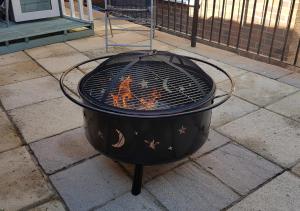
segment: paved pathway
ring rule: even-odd
[[[300,75],[285,69],[242,57],[229,52],[198,44],[198,48],[191,48],[188,40],[157,31],[153,47],[158,49],[205,59],[222,67],[234,77],[236,88],[234,95],[227,103],[213,111],[212,125],[209,140],[201,149],[189,158],[170,164],[150,167],[146,167],[142,194],[136,197],[130,195],[132,166],[114,162],[94,150],[87,142],[82,127],[82,110],[70,102],[63,96],[59,88],[58,79],[65,69],[87,59],[105,55],[103,35],[103,22],[98,18],[95,22],[96,35],[88,38],[50,45],[0,56],[0,176],[0,210],[114,210],[208,210],[208,211],[225,209],[234,210],[300,210]],[[115,42],[145,43],[148,38],[144,33],[117,33],[111,40]],[[78,69],[68,80],[68,86],[75,91],[78,79],[99,64],[94,62]],[[220,93],[228,89],[228,80],[205,65],[203,66],[216,81]],[[127,48],[112,48],[109,53],[116,53],[131,50]],[[137,27],[137,25],[126,22],[119,22],[119,27]],[[102,13],[96,13],[97,17],[101,18]]]

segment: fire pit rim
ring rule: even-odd
[[[103,62],[93,70],[85,75],[81,78],[78,84],[77,90],[80,96],[83,100],[96,107],[105,110],[114,112],[118,115],[122,113],[131,115],[141,117],[149,115],[160,116],[160,117],[164,114],[170,114],[170,116],[177,113],[181,114],[182,112],[198,108],[213,100],[216,91],[216,87],[215,82],[203,69],[193,62],[191,61],[198,69],[193,68],[196,73],[202,76],[200,78],[205,78],[205,82],[210,84],[211,88],[210,90],[200,102],[195,102],[178,106],[174,108],[164,109],[145,110],[127,109],[121,107],[117,107],[104,103],[101,105],[97,104],[93,98],[82,91],[85,84],[92,76],[102,71],[106,71],[106,69],[99,70],[98,68],[105,67],[110,61],[114,61],[115,57],[117,57],[128,56],[130,55],[140,57],[138,56],[149,54],[145,56],[159,55],[164,56],[177,56],[182,58],[186,58],[182,56],[172,53],[165,51],[156,51],[153,55],[148,53],[153,51],[144,50],[146,51],[132,51],[115,55],[113,55]],[[164,61],[157,61],[162,63]]]
[[[201,62],[213,67],[225,75],[229,80],[231,85],[230,89],[227,93],[220,95],[215,96],[212,94],[205,102],[219,98],[224,98],[220,101],[205,107],[199,106],[201,107],[190,109],[192,110],[186,110],[181,112],[165,113],[161,113],[160,110],[155,111],[149,111],[142,113],[132,112],[134,113],[127,112],[129,110],[119,108],[116,110],[111,110],[105,109],[83,101],[76,99],[68,93],[67,88],[64,82],[67,75],[82,65],[98,60],[108,59],[115,55],[106,55],[108,56],[98,57],[84,61],[75,65],[71,67],[62,74],[59,81],[61,90],[66,97],[74,103],[84,108],[94,111],[98,112],[102,112],[111,115],[115,115],[124,117],[139,118],[145,118],[150,119],[154,118],[173,117],[187,115],[195,113],[203,112],[214,108],[224,103],[231,97],[235,87],[234,82],[232,78],[226,71],[214,64],[204,60],[192,57],[187,56],[177,55],[188,59],[193,60],[199,62]],[[213,86],[211,92],[215,92],[216,89],[215,82],[213,82]],[[92,72],[85,74],[81,79],[87,75],[92,73],[94,71],[90,71]],[[134,52],[143,52],[141,51],[131,51]],[[120,112],[123,110],[126,110],[126,112]],[[172,53],[176,56],[177,54]],[[209,77],[211,76],[206,73]],[[159,52],[164,52],[163,50]],[[203,68],[198,67],[201,69]]]

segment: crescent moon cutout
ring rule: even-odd
[[[163,88],[166,92],[171,93],[173,92],[169,89],[168,84],[168,82],[169,78],[165,78],[163,81]]]
[[[125,138],[121,131],[120,132],[117,128],[116,131],[118,134],[118,142],[112,145],[112,147],[117,148],[121,148],[125,143]]]

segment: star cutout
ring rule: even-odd
[[[141,83],[140,84],[143,89],[146,88],[148,88],[148,81],[147,81],[143,79]]]
[[[181,135],[186,133],[187,128],[186,128],[182,125],[180,129],[178,129],[179,134]]]
[[[147,140],[144,140],[145,143],[148,144],[149,148],[153,149],[154,151],[156,149],[156,145],[157,145],[161,142],[157,142],[153,139],[151,142]]]
[[[136,131],[133,132],[135,133],[133,134],[138,135],[138,132]]]
[[[171,151],[173,150],[173,147],[171,146],[167,149]]]
[[[180,92],[182,92],[186,89],[182,86],[180,86],[179,89]]]

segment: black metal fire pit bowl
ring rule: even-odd
[[[83,62],[69,69],[61,76],[60,83],[61,88],[66,97],[83,108],[86,136],[95,149],[114,160],[129,163],[136,165],[132,189],[132,194],[137,195],[141,190],[143,166],[174,162],[190,155],[199,149],[207,139],[211,120],[212,109],[220,105],[229,99],[234,89],[233,79],[223,70],[215,65],[203,60],[182,56],[167,52],[159,51],[133,51],[115,55],[97,58]],[[68,74],[82,65],[93,61],[107,59],[82,78],[78,85],[78,93],[80,98],[70,94],[64,82]],[[204,63],[213,67],[217,70],[226,75],[231,83],[231,88],[229,92],[215,97],[216,86],[212,78],[199,67],[196,62]]]

